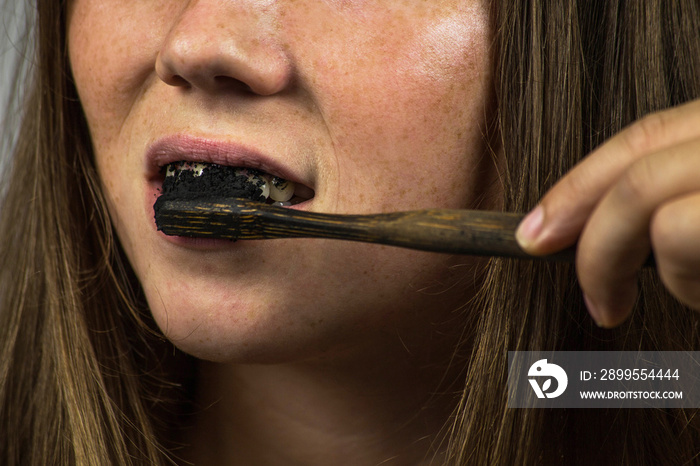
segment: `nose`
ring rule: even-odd
[[[263,2],[267,6],[261,7],[261,2],[251,1],[228,2],[191,0],[175,20],[163,43],[156,60],[156,72],[162,81],[170,85],[195,88],[208,92],[236,89],[266,96],[281,92],[292,82],[293,66],[276,27],[274,2]]]

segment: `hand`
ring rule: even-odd
[[[629,316],[637,295],[637,273],[653,249],[660,280],[677,299],[695,309],[700,309],[700,100],[650,115],[636,122],[600,146],[557,183],[522,222],[516,234],[522,248],[532,254],[548,254],[572,245],[579,239],[576,263],[577,274],[590,313],[599,326],[612,327],[621,323]]]

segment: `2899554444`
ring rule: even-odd
[[[600,369],[600,381],[610,381],[623,380],[627,381],[646,380],[679,380],[679,369],[660,369],[637,368],[633,369]]]

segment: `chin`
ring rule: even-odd
[[[327,311],[289,300],[285,306],[279,304],[288,293],[283,291],[276,295],[269,291],[239,287],[234,291],[229,287],[217,289],[212,287],[204,294],[199,287],[185,287],[177,292],[169,292],[167,296],[157,293],[146,293],[150,308],[156,322],[165,336],[179,349],[197,358],[219,363],[262,364],[281,363],[310,358],[328,351],[332,345],[345,339],[340,337],[337,325],[343,323],[335,321],[336,329],[331,328],[333,319],[326,318]]]
[[[413,331],[425,331],[427,320],[439,319],[440,311],[450,312],[463,303],[462,288],[447,286],[438,293],[422,292],[427,284],[448,283],[452,274],[463,275],[453,267],[450,258],[434,254],[380,246],[318,240],[276,240],[268,242],[237,243],[232,250],[208,252],[187,250],[171,245],[166,253],[153,257],[145,253],[133,255],[138,265],[136,270],[154,318],[164,335],[181,350],[195,357],[217,362],[254,363],[280,363],[330,357],[338,352],[365,345],[383,344],[388,335],[395,335],[398,328],[416,327]]]

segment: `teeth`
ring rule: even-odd
[[[165,176],[168,177],[174,176],[178,173],[184,171],[192,171],[194,176],[200,176],[202,172],[209,164],[204,163],[188,162],[179,162],[177,163],[171,163],[166,166],[166,171]]]
[[[294,204],[290,201],[295,195],[295,191],[297,187],[294,183],[285,179],[267,174],[255,169],[239,167],[225,167],[235,170],[235,175],[240,176],[247,177],[248,183],[261,190],[261,197],[276,205],[286,206]],[[191,172],[193,177],[199,177],[208,168],[217,165],[203,162],[195,162],[181,161],[168,164],[165,168],[165,178],[175,177],[175,183],[179,182],[181,173],[186,172]]]
[[[278,177],[273,177],[270,181],[270,192],[269,197],[275,201],[282,202],[287,202],[293,197],[295,189],[295,185],[294,183]]]
[[[200,163],[193,163],[192,166],[192,170],[194,175],[196,176],[200,176],[202,172],[207,165],[208,164]]]
[[[262,190],[261,195],[266,199],[270,198],[270,185],[264,177],[258,173],[254,173],[249,171],[248,176],[248,182],[252,184]]]

